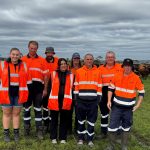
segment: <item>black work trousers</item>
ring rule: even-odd
[[[67,139],[67,135],[68,115],[68,114],[71,112],[67,110],[63,110],[57,111],[51,110],[51,115],[50,113],[51,118],[50,127],[50,139],[57,139],[57,133],[59,128],[59,140],[65,140]],[[58,122],[59,120],[59,124]]]
[[[95,102],[90,103],[86,102],[88,103],[77,102],[77,114],[78,124],[78,128],[77,133],[78,131],[78,136],[79,140],[83,140],[85,139],[85,135],[87,135],[87,141],[92,141],[95,133],[94,132],[94,126],[97,119],[98,109],[98,103],[95,99]],[[86,130],[85,124],[87,121],[87,128]]]
[[[99,104],[100,109],[101,113],[101,133],[106,135],[108,130],[108,122],[109,114],[109,110],[107,106],[108,98],[108,86],[104,86],[102,89],[102,98]],[[112,100],[114,96],[113,94],[112,98]]]
[[[76,103],[74,99],[72,105],[71,110],[69,110],[70,112],[69,111],[68,122],[68,130],[71,134],[72,131],[73,121],[73,112],[75,112],[74,126],[74,131],[77,132],[78,120],[77,121],[76,107]]]
[[[43,84],[37,81],[33,81],[32,86],[30,87],[28,100],[27,102],[23,104],[24,108],[24,124],[26,125],[30,125],[31,117],[31,112],[30,112],[32,104],[33,103],[34,110],[35,116],[35,120],[36,128],[39,128],[37,127],[42,126],[42,112],[41,108],[42,102],[43,86],[44,88]]]
[[[48,105],[48,101],[50,93],[50,86],[48,86],[47,95],[45,97],[44,96],[42,101],[43,111],[43,119],[42,117],[44,125],[45,126],[49,126],[49,123],[51,119],[49,114],[50,112],[47,107]]]

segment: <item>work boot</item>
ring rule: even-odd
[[[24,127],[24,134],[25,136],[29,136],[30,134],[30,124],[25,124]]]
[[[9,129],[4,129],[4,141],[6,142],[10,142],[10,133]]]
[[[109,132],[109,139],[110,143],[109,146],[104,150],[115,150],[116,137],[116,133],[114,132]]]
[[[14,129],[14,138],[15,142],[18,142],[19,140],[19,129]]]
[[[45,135],[49,132],[48,129],[49,131],[49,126],[43,126],[43,134]]]
[[[37,136],[39,140],[43,140],[44,139],[43,134],[43,128],[44,127],[40,126],[37,128]]]
[[[122,132],[121,145],[121,150],[127,150],[127,146],[129,134],[129,132]]]

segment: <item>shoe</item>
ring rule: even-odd
[[[25,124],[24,127],[24,134],[25,136],[29,136],[30,134],[30,129],[31,125],[29,124]]]
[[[9,130],[4,130],[4,141],[6,142],[10,142],[10,134]]]
[[[129,132],[122,132],[121,145],[121,150],[127,150],[128,149],[127,146],[128,142]]]
[[[43,128],[44,127],[40,126],[37,128],[37,136],[39,140],[43,140],[44,139],[43,134]]]
[[[88,144],[88,146],[93,147],[94,145],[95,144],[91,141],[89,141]]]
[[[48,128],[50,128],[48,126],[44,126],[43,129],[43,133],[45,136],[48,132]]]
[[[115,150],[116,148],[116,133],[112,132],[110,132],[108,138],[109,136],[109,143],[110,141],[109,145],[104,149],[107,150]]]
[[[52,141],[52,144],[57,144],[57,140],[56,139],[52,139],[51,143]]]
[[[83,140],[79,140],[77,144],[79,145],[83,145]]]
[[[18,142],[19,140],[19,130],[14,130],[14,138],[15,142]]]
[[[66,144],[66,140],[61,140],[60,143],[62,144]]]

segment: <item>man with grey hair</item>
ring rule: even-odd
[[[107,107],[108,95],[107,97],[108,93],[108,86],[110,82],[116,73],[120,72],[122,70],[121,65],[115,62],[116,56],[115,58],[115,53],[112,51],[108,51],[106,54],[105,60],[105,64],[101,66],[98,68],[100,71],[101,76],[102,80],[103,87],[102,88],[102,98],[99,104],[100,109],[101,113],[101,134],[98,136],[96,137],[100,139],[108,137],[107,136],[108,121],[109,113],[109,109]]]
[[[94,59],[93,55],[91,54],[86,54],[84,58],[84,66],[77,70],[76,73],[76,77],[74,85],[75,85],[75,89],[74,93],[75,95],[75,99],[77,102],[76,109],[77,107],[77,113],[78,127],[77,131],[79,140],[78,139],[78,144],[81,145],[82,145],[84,140],[85,140],[85,134],[87,134],[87,139],[89,147],[94,145],[92,141],[93,141],[94,131],[94,125],[97,119],[98,107],[98,102],[100,101],[101,97],[101,89],[102,85],[100,76],[99,71],[96,66],[93,65]],[[87,122],[87,130],[85,127],[85,122]]]

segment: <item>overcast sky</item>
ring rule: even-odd
[[[58,57],[71,57],[73,52],[79,52],[82,57],[88,52],[93,53],[95,57],[100,56],[105,57],[106,51],[111,50],[115,52],[118,59],[123,59],[127,57],[134,59],[150,59],[150,0],[81,0],[18,0],[0,0],[0,55],[5,57],[9,55],[10,48],[15,47],[19,48],[25,55],[28,51],[27,45],[29,40],[37,40],[39,43],[39,48],[38,53],[44,56],[45,47],[53,46]]]

